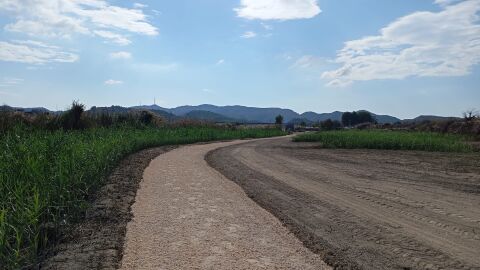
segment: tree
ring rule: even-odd
[[[345,126],[353,126],[364,123],[375,123],[376,121],[375,119],[370,112],[366,111],[355,111],[351,112],[345,112],[342,116],[342,124]]]
[[[284,119],[282,115],[277,115],[279,116],[276,116],[275,120],[275,124],[278,125],[282,125],[283,123],[283,119]]]
[[[353,114],[350,112],[346,112],[342,114],[342,118],[341,121],[344,126],[349,126],[353,125]]]
[[[358,112],[357,113],[357,124],[366,123],[374,123],[375,121],[375,120],[371,113],[367,111],[360,111]]]
[[[333,121],[331,119],[327,119],[327,120],[320,122],[321,131],[322,130],[332,130],[333,128]]]
[[[474,109],[468,109],[467,111],[463,112],[463,117],[466,122],[469,122],[479,117],[479,112]]]
[[[331,119],[327,119],[327,120],[320,122],[320,126],[321,130],[326,130],[324,131],[333,130],[340,128],[342,124],[338,121],[337,120],[333,121]]]

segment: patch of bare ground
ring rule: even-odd
[[[127,223],[131,220],[132,216],[130,209],[135,199],[137,189],[142,178],[144,170],[154,158],[177,147],[174,146],[165,146],[144,150],[133,154],[122,160],[106,181],[104,185],[92,198],[92,206],[87,210],[85,219],[63,235],[60,243],[52,250],[47,258],[38,268],[43,269],[117,269],[122,258],[123,246]]]
[[[206,160],[213,167],[242,187],[253,200],[280,219],[305,245],[318,254],[329,264],[339,269],[480,269],[480,157],[478,153],[466,154],[373,150],[345,150],[323,149],[312,143],[292,143],[288,137],[254,142],[222,148],[208,154]]]
[[[285,269],[314,270],[329,269],[318,255],[305,248],[299,240],[285,228],[278,219],[247,197],[241,188],[210,167],[204,160],[206,153],[220,147],[241,143],[241,141],[184,146],[156,158],[145,171],[132,210],[134,217],[128,224],[121,269]]]

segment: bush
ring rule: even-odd
[[[342,127],[342,124],[338,121],[337,120],[333,121],[331,119],[327,119],[327,120],[320,122],[320,126],[321,130],[328,131],[338,129]]]
[[[82,121],[82,116],[85,110],[85,105],[81,104],[76,101],[74,101],[70,109],[62,115],[61,120],[61,125],[64,130],[78,130],[86,128],[85,121]]]

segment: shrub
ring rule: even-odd
[[[61,120],[61,125],[64,130],[77,130],[84,129],[86,126],[84,122],[82,120],[82,116],[85,110],[85,106],[76,101],[74,101],[70,109],[62,115]]]
[[[320,126],[321,130],[327,131],[332,130],[338,129],[341,128],[342,124],[338,121],[337,120],[333,121],[330,119],[326,119],[328,120],[322,121],[320,122]]]

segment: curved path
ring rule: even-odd
[[[480,269],[480,156],[476,154],[435,153],[408,151],[350,150],[319,149],[318,144],[304,143],[294,143],[288,138],[276,138],[223,148],[210,153],[207,157],[209,164],[240,185],[260,205],[278,217],[310,248],[322,254],[327,263],[346,269]]]
[[[209,151],[222,147],[242,143],[246,141],[236,141],[182,147],[155,158],[145,172],[132,209],[134,217],[127,227],[122,265],[122,269],[329,269],[318,255],[312,253],[271,214],[259,206],[248,197],[241,188],[207,165],[204,158]]]

